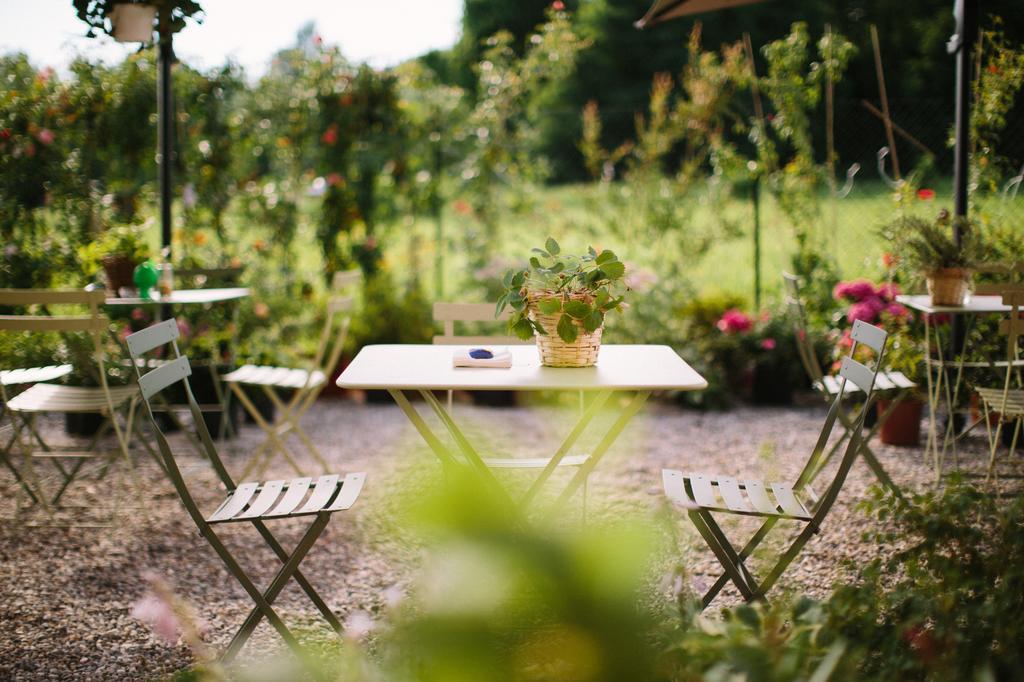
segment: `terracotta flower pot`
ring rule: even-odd
[[[114,39],[119,42],[149,42],[152,38],[157,9],[155,6],[144,4],[133,4],[121,3],[114,6],[110,16]]]
[[[955,306],[962,306],[968,293],[971,272],[963,268],[943,268],[926,274],[928,292],[931,296],[932,305]]]
[[[900,402],[880,428],[880,439],[884,444],[902,446],[915,446],[919,445],[923,403],[919,400],[912,398],[906,398]],[[879,399],[877,403],[877,412],[880,417],[890,406],[890,400]]]

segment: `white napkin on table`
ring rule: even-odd
[[[507,347],[493,347],[484,346],[480,347],[464,348],[454,349],[452,358],[454,367],[478,367],[501,368],[510,368],[512,365],[512,355]],[[494,357],[488,358],[474,358],[469,355],[471,350],[486,350],[491,352]]]

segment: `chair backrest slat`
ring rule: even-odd
[[[866,393],[870,393],[873,388],[875,377],[875,372],[859,362],[849,357],[844,357],[841,363],[840,376],[855,383],[859,387]]]
[[[859,319],[854,321],[851,336],[853,341],[866,345],[877,353],[880,351],[885,342],[886,334],[883,330]]]
[[[335,292],[343,291],[351,287],[357,286],[362,281],[362,273],[359,268],[349,270],[336,272],[333,276],[331,286],[331,290]]]
[[[432,338],[433,345],[483,345],[492,344],[515,345],[533,343],[533,341],[524,341],[509,334],[455,335],[455,323],[487,322],[496,323],[503,328],[512,314],[508,309],[495,317],[495,304],[485,303],[468,303],[438,302],[433,305],[433,320],[443,324],[443,333]]]
[[[78,289],[0,289],[0,305],[12,306],[17,305],[26,306],[31,305],[62,304],[87,305],[100,305],[105,301],[106,293],[101,290],[89,291]]]
[[[179,339],[179,329],[176,320],[172,318],[146,328],[129,336],[126,342],[128,346],[130,354],[134,356],[141,356],[157,347]]]
[[[164,364],[139,377],[138,382],[141,393],[147,400],[159,392],[191,375],[191,370],[187,357],[182,356]]]
[[[0,330],[9,331],[48,332],[52,331],[73,332],[102,332],[107,326],[107,318],[101,315],[91,316],[54,316],[32,315],[0,315]]]

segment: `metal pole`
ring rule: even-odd
[[[956,53],[956,98],[955,121],[954,188],[954,216],[965,218],[968,214],[968,166],[970,146],[969,132],[971,86],[971,54],[977,39],[979,9],[977,0],[955,0],[954,16],[957,20],[957,33],[949,42],[949,51]],[[958,243],[961,238],[959,225],[954,223],[954,236]]]
[[[435,188],[431,200],[435,223],[435,300],[444,300],[444,263],[445,247],[443,235],[443,224],[442,220],[443,206],[441,195],[441,182],[443,166],[443,153],[441,136],[440,132],[436,132],[431,135],[431,139],[434,144],[433,167],[434,176],[433,180]]]
[[[755,311],[760,311],[761,289],[761,245],[760,234],[761,230],[760,211],[760,181],[759,177],[755,177],[752,184],[752,192],[751,196],[753,211],[753,237],[754,259],[754,307]]]
[[[171,261],[172,225],[172,168],[174,160],[174,125],[172,83],[172,65],[174,58],[172,46],[172,34],[169,28],[169,17],[165,15],[166,10],[161,8],[159,26],[157,103],[158,107],[158,156],[161,228],[161,245],[166,251],[166,260]]]
[[[960,219],[966,219],[968,214],[968,186],[970,139],[969,135],[971,86],[971,55],[977,39],[979,9],[977,0],[955,0],[954,13],[957,24],[957,32],[948,43],[948,51],[956,55],[955,149],[954,156],[954,209],[953,236],[959,246],[962,239]],[[965,336],[962,315],[953,315],[951,320],[950,339],[950,359],[954,359],[963,354]],[[950,419],[954,421],[954,432],[958,432],[962,418],[954,412],[957,406],[950,404]]]

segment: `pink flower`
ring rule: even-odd
[[[869,281],[865,279],[861,279],[847,282],[841,282],[836,285],[833,291],[833,297],[837,300],[849,299],[856,301],[861,301],[865,299],[876,295],[875,286]]]
[[[55,134],[51,130],[46,128],[42,128],[37,134],[37,140],[44,145],[48,146],[54,142],[55,138]]]
[[[890,302],[894,300],[896,296],[900,294],[899,286],[895,283],[884,283],[879,285],[876,291],[876,295],[885,301]]]
[[[187,320],[182,318],[178,318],[177,323],[180,338],[183,340],[187,340],[190,336],[192,332],[191,325]]]
[[[850,306],[847,315],[847,321],[851,324],[857,320],[862,320],[866,322],[874,322],[885,307],[884,301],[875,296],[863,300],[855,303]]]
[[[154,593],[150,592],[133,604],[130,614],[133,618],[140,620],[150,626],[154,632],[169,644],[174,646],[178,642],[181,632],[180,624],[171,604]]]
[[[564,11],[565,7],[564,3],[560,0],[555,0],[552,4],[552,8],[557,11]]]
[[[775,338],[763,338],[760,345],[762,349],[770,351],[775,349],[777,345]]]
[[[885,309],[885,313],[897,319],[905,319],[910,317],[910,312],[906,307],[898,303],[889,303]]]
[[[715,326],[725,334],[743,333],[749,331],[754,326],[750,316],[735,308],[725,312]]]

